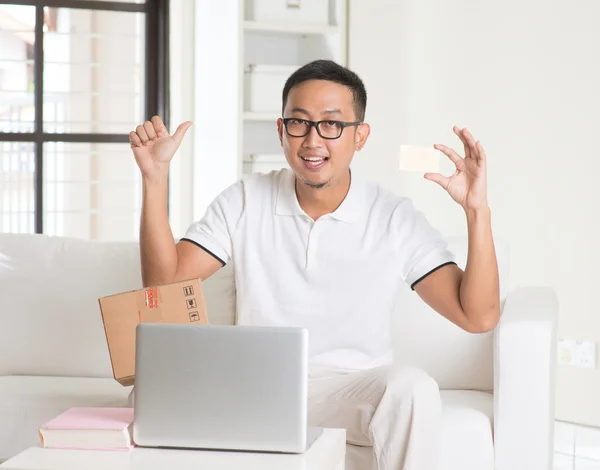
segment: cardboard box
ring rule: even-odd
[[[135,371],[135,356],[136,328],[139,323],[152,322],[186,324],[195,325],[208,323],[205,301],[203,296],[201,282],[198,278],[185,281],[123,293],[101,298],[99,300],[114,377],[123,386],[134,385]]]

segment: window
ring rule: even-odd
[[[129,146],[128,134],[137,124],[157,113],[167,120],[167,45],[168,0],[131,1],[79,0],[0,0],[0,232],[37,233],[103,240],[132,240],[138,237],[141,184],[137,167]]]

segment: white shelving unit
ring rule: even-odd
[[[258,122],[262,121],[266,121],[270,122],[275,121],[280,117],[280,113],[274,112],[244,112],[243,117],[244,121],[254,121]]]
[[[313,60],[320,59],[330,59],[347,66],[347,0],[317,0],[328,3],[328,20],[327,24],[307,21],[305,16],[304,21],[278,20],[273,18],[263,21],[253,16],[255,2],[285,15],[285,8],[307,8],[317,3],[309,0],[238,0],[242,2],[240,20],[240,94],[242,105],[239,122],[241,159],[239,167],[243,175],[256,171],[264,172],[288,166],[278,140],[276,123],[281,114],[281,92],[287,76],[281,75],[277,86],[268,87],[262,91],[252,93],[247,81],[249,77],[256,77],[246,72],[254,66],[259,70],[260,65],[299,67]],[[266,102],[279,103],[276,109],[264,109],[259,105],[263,96]],[[253,110],[257,104],[259,111]],[[317,5],[322,8],[322,2]],[[276,97],[270,93],[277,93]]]
[[[340,28],[336,25],[300,24],[253,21],[245,20],[243,26],[245,31],[266,32],[289,34],[296,35],[296,34],[305,35],[309,35],[320,34],[325,35],[338,33]]]

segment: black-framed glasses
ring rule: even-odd
[[[282,120],[288,135],[292,137],[304,137],[308,135],[312,127],[315,127],[320,137],[331,140],[333,139],[337,139],[342,135],[343,131],[346,127],[356,126],[362,123],[360,121],[348,122],[333,120],[313,121],[297,118],[283,118]]]

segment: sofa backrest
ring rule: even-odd
[[[98,302],[103,296],[141,288],[139,245],[133,242],[98,242],[40,235],[0,234],[0,374],[49,375],[98,377],[113,377]],[[443,388],[492,390],[492,334],[471,335],[464,332],[434,312],[408,287],[402,285],[393,322],[396,361],[422,367],[433,376]],[[203,283],[210,324],[234,324],[236,300],[233,268],[229,264]],[[504,244],[496,243],[500,267],[502,298],[505,297],[508,253]],[[463,269],[466,261],[466,239],[449,239],[450,247]]]
[[[98,301],[100,297],[141,287],[141,280],[138,247],[136,243],[106,243],[40,235],[2,234],[0,238],[0,361],[0,374],[85,376],[92,377],[113,377]]]
[[[421,368],[434,378],[442,389],[476,390],[493,391],[493,332],[478,334],[470,334],[456,326],[433,310],[406,286],[402,286],[399,296],[393,321],[395,362],[403,364],[408,364]],[[500,298],[502,307],[507,294],[508,283],[509,255],[507,245],[500,240],[494,240],[498,262],[500,281]],[[466,266],[467,254],[467,239],[462,237],[448,239],[449,249],[455,254],[457,263],[463,270]]]
[[[100,242],[42,235],[20,234],[0,234],[0,374],[99,377],[113,377],[98,300],[100,297],[142,288],[138,243],[132,242]],[[211,323],[233,323],[235,316],[235,288],[229,268],[220,271],[203,284]]]

